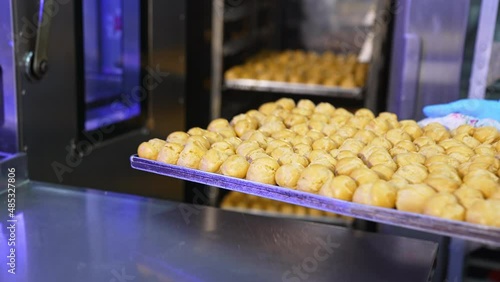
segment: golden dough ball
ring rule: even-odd
[[[267,154],[266,154],[262,148],[261,148],[253,151],[248,154],[247,154],[246,158],[249,163],[252,163],[254,160],[265,157],[271,157]]]
[[[152,139],[147,142],[142,142],[139,146],[137,152],[138,156],[142,158],[144,158],[152,160],[156,160],[160,152],[162,147],[166,144],[166,142],[160,139]]]
[[[345,88],[355,88],[356,86],[356,84],[354,76],[351,74],[347,74],[349,75],[345,76],[343,80],[341,81],[339,86]]]
[[[428,158],[426,158],[425,163],[426,166],[430,166],[431,164],[438,163],[445,163],[452,167],[456,169],[460,166],[460,162],[454,158],[451,157],[447,155],[441,154],[437,154],[439,155],[434,155]]]
[[[397,189],[387,182],[382,180],[378,180],[373,183],[365,184],[360,186],[355,190],[352,201],[356,203],[364,204],[374,206],[389,208],[394,208],[395,206],[397,194]]]
[[[279,118],[279,119],[283,121],[289,116],[293,114],[289,111],[281,108],[279,108],[275,110],[270,114],[270,116],[274,116]],[[268,117],[264,117],[266,118],[263,118],[261,125],[265,123]]]
[[[471,136],[465,133],[460,133],[453,137],[456,139],[460,141],[466,145],[471,148],[474,148],[482,144],[478,141],[478,140]]]
[[[289,141],[294,146],[298,145],[299,144],[305,144],[311,146],[316,141],[311,138],[312,137],[306,136],[297,135]]]
[[[369,145],[365,147],[358,153],[358,154],[363,161],[368,162],[369,157],[374,153],[377,152],[383,152],[387,153],[387,149],[383,147],[375,145]]]
[[[436,145],[436,142],[429,137],[427,136],[422,136],[417,138],[412,142],[419,148],[421,148],[427,146]]]
[[[365,127],[371,120],[370,118],[361,116],[354,116],[348,120],[347,125],[355,128],[359,130],[364,129]]]
[[[258,111],[266,115],[270,115],[274,110],[281,106],[277,104],[274,102],[268,102],[263,104],[259,107]]]
[[[255,141],[244,141],[237,147],[236,152],[236,153],[244,158],[246,158],[249,153],[255,150],[260,149],[261,149],[259,143]]]
[[[233,128],[228,128],[218,131],[218,133],[225,139],[238,136],[236,134],[236,133]]]
[[[418,124],[415,120],[411,120],[409,119],[407,120],[402,120],[400,121],[401,127],[403,127],[409,125],[414,125],[418,126]]]
[[[229,121],[227,119],[221,118],[217,118],[219,119],[212,120],[209,124],[207,128],[208,131],[214,132],[218,132],[219,130],[224,129],[230,127]]]
[[[491,126],[487,126],[483,127],[475,128],[475,130],[473,136],[477,140],[482,143],[488,144],[492,144],[500,139],[500,133],[495,127]]]
[[[375,118],[368,123],[365,128],[367,130],[373,131],[375,134],[379,136],[385,134],[390,128],[391,130],[389,123],[384,119],[379,118]]]
[[[305,99],[301,99],[297,104],[297,106],[295,107],[299,108],[308,109],[306,110],[314,111],[316,107],[316,106],[311,100]]]
[[[315,209],[308,209],[308,215],[312,217],[322,217],[323,215],[323,211]]]
[[[339,151],[334,158],[337,158],[335,159],[340,160],[346,158],[358,158],[357,154],[353,152],[349,151],[340,151],[339,149]],[[335,155],[331,153],[334,151],[333,150],[329,153],[333,156]]]
[[[383,164],[377,164],[379,165],[372,166],[370,169],[377,174],[380,179],[388,181],[391,180],[393,173],[394,175],[394,170],[390,167]]]
[[[408,134],[403,130],[399,128],[393,128],[395,129],[390,129],[390,130],[386,132],[385,137],[393,146],[399,142],[405,140],[411,141],[412,140],[409,134]]]
[[[479,169],[475,170],[471,170],[463,177],[464,182],[468,181],[469,178],[474,177],[484,177],[492,180],[496,182],[499,181],[499,177],[498,177],[493,173],[487,170],[483,169]]]
[[[275,102],[276,104],[276,105],[280,106],[285,109],[287,110],[291,110],[296,107],[294,99],[289,98],[281,98]]]
[[[220,167],[225,160],[229,157],[228,155],[222,152],[215,149],[209,149],[203,156],[199,164],[198,170],[199,169],[205,171],[214,173],[218,171],[219,171]]]
[[[330,124],[327,124],[323,127],[322,132],[324,135],[329,136],[333,134],[340,128],[337,124],[333,124],[329,123]]]
[[[457,197],[450,193],[441,192],[434,195],[430,197],[424,205],[423,213],[427,215],[444,218],[446,219],[463,221],[465,218],[465,208],[459,204]]]
[[[202,136],[206,131],[206,130],[199,127],[194,127],[190,129],[186,132],[191,136]]]
[[[248,180],[266,184],[275,185],[276,183],[275,179],[275,175],[276,171],[280,166],[276,160],[272,158],[268,157],[262,157],[264,158],[259,158],[253,161],[250,165],[247,171],[246,178]]]
[[[445,174],[448,172],[455,173],[456,175],[457,171],[456,168],[450,165],[449,163],[445,162],[436,162],[432,163],[426,164],[427,170],[428,168],[429,173],[434,174]]]
[[[437,130],[442,130],[442,129],[446,130],[446,127],[441,124],[437,122],[433,122],[428,124],[423,127],[424,132],[431,132]]]
[[[270,156],[276,160],[277,160],[284,156],[285,155],[293,154],[294,152],[292,147],[288,146],[282,146],[275,149],[271,152]]]
[[[463,124],[451,131],[453,137],[459,134],[466,134],[471,136],[474,134],[475,128],[472,126],[467,124]]]
[[[410,136],[412,140],[414,140],[422,136],[423,134],[423,130],[416,124],[414,125],[412,124],[402,125],[401,129],[405,132]]]
[[[468,177],[466,180],[464,176],[464,183],[468,186],[474,189],[480,190],[485,197],[486,198],[488,198],[500,188],[500,184],[492,179],[487,177],[475,176],[471,177]]]
[[[329,154],[326,154],[316,158],[310,162],[310,165],[317,164],[324,165],[322,166],[328,167],[333,173],[335,170],[335,166],[337,162],[338,161]]]
[[[267,138],[265,134],[260,131],[255,131],[251,133],[247,140],[248,141],[256,141],[259,145],[261,148],[265,149],[267,146]]]
[[[334,124],[338,126],[339,128],[347,124],[347,123],[350,119],[350,117],[345,115],[334,115],[330,120],[329,124]]]
[[[304,166],[301,165],[296,163],[289,163],[291,164],[286,164],[279,167],[276,171],[275,176],[275,180],[278,185],[282,187],[286,187],[288,188],[295,189],[297,185],[297,183],[303,170],[304,170]]]
[[[391,142],[384,137],[380,136],[374,138],[369,145],[379,146],[385,148],[386,150],[390,150],[393,146],[392,146]]]
[[[313,111],[309,109],[305,108],[295,108],[292,110],[292,114],[296,114],[301,115],[307,117],[311,116],[313,113]]]
[[[335,111],[335,107],[329,103],[322,102],[317,105],[316,106],[314,111],[317,113],[320,113],[328,116],[332,116],[333,115]]]
[[[280,213],[285,214],[292,214],[294,213],[294,209],[293,205],[284,203],[282,203],[279,208]]]
[[[307,124],[308,124],[308,126],[311,130],[315,130],[321,132],[323,131],[323,129],[326,125],[326,123],[321,121],[314,120],[310,120]]]
[[[235,136],[227,138],[225,138],[224,141],[232,145],[232,146],[235,150],[242,142],[243,141],[239,138]]]
[[[500,200],[500,189],[497,189],[490,197],[489,199],[495,199]]]
[[[281,165],[290,164],[299,164],[305,167],[309,165],[309,161],[305,156],[297,154],[298,153],[290,153],[292,154],[287,154],[283,155],[278,159],[278,163]]]
[[[472,149],[467,146],[463,145],[459,145],[461,146],[455,146],[451,147],[446,150],[446,154],[450,155],[451,156],[455,153],[460,153],[458,154],[462,155],[468,159],[464,161],[466,161],[470,158],[475,155],[475,153]]]
[[[238,137],[240,137],[247,132],[252,130],[256,130],[258,127],[258,123],[256,120],[252,119],[246,119],[236,122],[236,124],[234,126],[234,130],[236,133]]]
[[[426,160],[424,156],[418,153],[412,152],[408,152],[410,153],[406,153],[400,154],[394,157],[395,160],[398,166],[403,166],[416,163],[420,164],[424,164]]]
[[[406,188],[409,186],[407,185],[412,185],[413,184],[409,184],[407,180],[400,177],[393,177],[392,179],[387,182],[398,190]],[[420,185],[422,184],[417,184]]]
[[[283,119],[281,117],[273,115],[268,115],[267,117],[266,115],[262,122],[262,124],[274,122],[279,121],[283,121]]]
[[[477,189],[473,189],[466,185],[462,185],[460,188],[453,192],[454,194],[458,199],[460,204],[466,208],[466,209],[470,209],[475,202],[484,200],[484,197],[482,193],[478,190]]]
[[[406,180],[411,184],[417,184],[421,183],[426,179],[428,175],[426,167],[420,164],[412,164],[404,166],[403,166],[398,169],[394,174],[393,176],[400,177]]]
[[[186,145],[180,154],[178,159],[177,161],[177,165],[189,168],[198,169],[200,163],[203,156],[207,150],[205,147],[201,147],[195,143],[191,143],[193,144],[186,144]]]
[[[305,136],[309,131],[309,128],[307,123],[301,123],[303,124],[298,124],[291,127],[290,128],[290,129],[299,135]]]
[[[381,112],[378,116],[379,118],[387,120],[397,120],[398,118],[396,114],[389,112]]]
[[[417,213],[423,213],[425,203],[426,203],[429,198],[436,194],[436,191],[427,185],[425,184],[410,184],[405,187],[398,190],[397,194],[396,207],[398,210]]]
[[[371,183],[374,183],[375,181],[380,179],[377,173],[374,171],[368,168],[358,168],[354,170],[353,170],[349,176],[353,179],[360,185]]]
[[[320,139],[324,137],[323,133],[322,133],[319,131],[312,129],[310,130],[306,133],[306,136],[310,137],[314,140],[316,140]]]
[[[496,154],[495,148],[491,145],[487,144],[483,144],[481,145],[480,145],[475,148],[474,147],[474,152],[478,155],[495,156]]]
[[[442,141],[451,137],[449,131],[444,128],[437,128],[435,129],[426,131],[424,128],[424,136],[428,136],[429,137],[436,142],[438,142]]]
[[[493,172],[494,172],[499,168],[499,164],[500,160],[498,159],[493,155],[475,155],[471,157],[470,160],[473,163],[482,163],[493,166]]]
[[[180,131],[176,131],[169,134],[166,140],[167,143],[174,143],[179,144],[183,146],[186,144],[187,140],[190,136],[190,135],[185,132]]]
[[[323,138],[318,139],[312,143],[312,146],[313,150],[322,150],[329,151],[337,148],[339,146],[334,141],[327,137],[323,137]]]
[[[427,146],[420,147],[418,152],[427,158],[429,158],[436,155],[441,155],[445,153],[445,150],[441,147],[437,145],[425,145]]]
[[[495,149],[497,153],[500,153],[500,141],[497,141],[494,146]]]
[[[461,181],[458,181],[454,179],[449,178],[443,175],[437,174],[430,174],[424,182],[428,185],[436,190],[436,191],[441,192],[453,192],[459,188],[461,184]]]
[[[256,120],[259,124],[259,126],[263,123],[266,118],[266,115],[256,110],[249,110],[246,114],[247,116]]]
[[[297,114],[292,114],[288,116],[287,116],[284,120],[285,125],[289,128],[295,125],[307,123],[308,120],[306,116]]]
[[[345,125],[346,126],[343,126],[336,131],[335,135],[338,135],[346,139],[349,138],[353,137],[357,132],[358,130],[355,128],[354,127]]]
[[[267,143],[266,149],[266,153],[269,154],[271,154],[276,148],[281,147],[293,147],[287,142],[282,140],[274,139]]]
[[[401,148],[407,151],[408,152],[416,152],[417,150],[417,148],[414,143],[408,140],[403,140],[395,144],[393,148]]]
[[[354,139],[348,139],[344,141],[344,143],[338,148],[340,152],[341,151],[348,151],[352,152],[357,155],[357,154],[361,152],[361,151],[365,146],[365,144],[361,141]]]
[[[329,138],[337,144],[343,144],[347,138],[345,138],[341,136],[334,133],[335,134],[330,135]]]
[[[286,129],[286,128],[285,124],[281,121],[275,121],[271,122],[265,123],[259,128],[259,132],[260,131],[267,135],[270,135],[275,132]]]
[[[338,160],[337,163],[335,170],[335,174],[338,175],[350,175],[355,169],[360,168],[366,167],[362,160],[356,157],[356,158],[352,157],[349,157]]]
[[[392,156],[386,151],[375,151],[369,156],[367,161],[368,167],[371,167],[379,164],[383,164],[394,169],[397,169],[397,165],[393,160]]]
[[[305,156],[307,157],[312,150],[312,147],[310,145],[304,144],[298,144],[293,147],[294,152],[300,155]]]
[[[370,119],[374,119],[375,117],[374,113],[370,110],[366,108],[362,108],[362,109],[357,110],[354,115],[357,116],[362,117],[366,117]]]
[[[315,160],[323,157],[327,155],[331,156],[330,155],[329,152],[328,152],[324,150],[319,150],[320,149],[316,150],[312,150],[307,156],[307,157],[311,162]]]
[[[449,139],[445,139],[439,142],[438,145],[442,147],[446,150],[447,150],[453,147],[460,146],[466,146],[462,142],[456,139],[452,138],[447,138]]]
[[[294,132],[288,129],[283,129],[272,133],[271,136],[273,138],[277,140],[281,140],[289,143],[293,138],[297,136],[298,135]]]
[[[363,130],[359,130],[353,137],[353,139],[359,140],[365,144],[369,144],[376,136],[372,131],[361,129]]]
[[[210,141],[204,136],[196,135],[192,136],[190,136],[186,141],[186,142],[185,146],[192,145],[194,145],[202,147],[206,149],[209,149],[211,145]]]
[[[184,146],[176,143],[166,143],[162,148],[159,153],[156,160],[160,162],[169,164],[176,165],[179,158],[180,154],[184,148]]]
[[[316,164],[311,164],[303,170],[299,179],[297,183],[297,190],[308,192],[317,193],[323,185],[327,180],[333,177],[333,173],[329,168],[322,165]]]
[[[223,163],[220,168],[220,173],[224,175],[232,177],[240,178],[242,179],[246,177],[247,171],[250,165],[245,158],[239,155],[233,155],[229,157],[223,162]]]
[[[328,123],[330,120],[330,116],[329,116],[325,114],[315,112],[310,116],[310,120],[313,121],[319,121],[324,123]]]
[[[254,132],[258,131],[256,130],[249,130],[239,137],[242,141],[248,141]]]
[[[224,139],[224,137],[219,134],[215,132],[212,132],[208,131],[202,136],[204,137],[208,140],[210,144],[217,143],[215,142],[223,141]]]
[[[335,112],[334,111],[334,116],[344,116],[350,118],[354,115],[353,114],[344,108],[337,108]]]
[[[357,187],[356,183],[353,179],[349,177],[344,175],[340,175],[332,178],[325,182],[319,191],[319,194],[326,197],[339,199],[346,201],[351,201],[354,193]]]
[[[491,200],[478,201],[473,204],[467,211],[466,217],[466,221],[472,223],[496,227],[500,227],[500,200],[490,199]]]

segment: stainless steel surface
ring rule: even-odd
[[[25,153],[11,154],[0,154],[0,184],[1,182],[0,190],[0,194],[6,192],[9,186],[5,184],[8,184],[9,174],[13,168],[14,170],[14,176],[15,183],[11,183],[17,186],[24,183],[28,180],[27,159]]]
[[[18,105],[16,67],[16,51],[14,45],[14,39],[21,41],[26,40],[24,36],[19,36],[19,33],[15,33],[14,26],[13,10],[14,0],[0,1],[0,33],[2,34],[0,37],[0,123],[0,152],[15,153],[19,151],[19,134]]]
[[[474,57],[472,67],[472,73],[470,79],[468,98],[473,98],[484,99],[487,86],[487,80],[490,60],[492,52],[492,48],[497,20],[497,16],[499,1],[497,0],[486,0],[481,2],[481,10],[477,32],[474,53]]]
[[[444,103],[456,100],[460,97],[461,73],[470,1],[466,0],[456,0],[451,6],[448,0],[421,0],[417,1],[405,0],[399,0],[399,10],[395,14],[392,48],[391,69],[388,103],[388,110],[397,114],[401,119],[414,119],[419,120],[423,118],[422,108],[426,105]],[[409,108],[409,101],[416,101]],[[414,75],[415,69],[419,72]],[[406,44],[414,44],[410,47]]]
[[[5,247],[9,232],[5,204],[7,196],[1,194],[0,229],[0,263],[4,266],[0,274],[0,281],[39,282],[68,281],[74,282],[103,281],[142,281],[242,281],[362,281],[401,282],[428,281],[438,246],[434,243],[400,237],[352,231],[344,228],[292,220],[275,219],[225,211],[217,209],[84,189],[50,185],[42,183],[32,183],[16,190],[16,276],[7,272],[7,258],[10,250]]]
[[[48,70],[49,65],[48,56],[48,49],[50,30],[52,19],[57,11],[54,7],[54,0],[41,0],[39,3],[39,10],[37,20],[37,30],[35,40],[35,48],[29,57],[28,61],[27,61],[29,69],[28,75],[33,78],[37,79],[41,79],[45,75]]]
[[[236,79],[234,80],[226,80],[223,86],[227,89],[248,90],[254,91],[273,92],[317,96],[336,97],[343,98],[362,99],[362,88],[345,88],[328,86],[281,82],[249,79]]]
[[[413,213],[404,212],[393,209],[382,208],[359,204],[326,197],[315,194],[250,181],[202,171],[161,163],[140,158],[136,156],[131,156],[131,164],[133,168],[154,173],[218,187],[291,203],[363,219],[432,233],[500,246],[500,228],[496,228],[478,225],[465,222],[455,221]]]

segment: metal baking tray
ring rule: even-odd
[[[362,88],[345,88],[339,87],[310,84],[294,83],[274,81],[249,79],[235,79],[231,80],[225,80],[224,85],[225,89],[231,89],[251,91],[273,92],[284,93],[320,96],[325,97],[348,98],[360,100],[362,98]]]
[[[317,209],[376,222],[448,236],[460,238],[500,247],[500,228],[496,228],[463,222],[444,219],[419,214],[404,212],[393,209],[382,208],[359,204],[326,197],[310,193],[255,182],[197,170],[162,163],[141,158],[134,154],[130,159],[132,168],[162,175],[236,191]]]

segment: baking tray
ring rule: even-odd
[[[231,89],[251,91],[273,92],[306,95],[310,95],[326,97],[349,98],[358,100],[362,99],[362,88],[345,88],[339,87],[310,84],[294,83],[274,81],[249,79],[235,79],[231,80],[226,80],[224,84],[225,89]]]
[[[450,220],[391,209],[369,206],[325,197],[318,195],[267,184],[263,184],[255,182],[197,170],[162,163],[141,158],[134,154],[130,159],[132,168],[162,175],[236,191],[317,209],[376,222],[448,236],[460,238],[500,247],[500,228],[496,228],[463,222]]]

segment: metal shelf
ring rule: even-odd
[[[362,88],[345,88],[332,86],[328,86],[309,84],[293,83],[274,81],[247,79],[236,79],[232,80],[226,80],[224,84],[225,89],[230,89],[250,91],[273,92],[294,94],[303,95],[309,95],[325,97],[348,98],[360,100],[362,99]]]
[[[141,158],[134,154],[130,159],[132,168],[153,173],[213,186],[245,193],[326,211],[367,220],[437,234],[469,240],[492,245],[500,246],[500,228],[489,227],[465,222],[448,220],[419,214],[404,212],[393,209],[381,208],[349,202],[295,190],[250,181],[202,171],[162,163]]]

